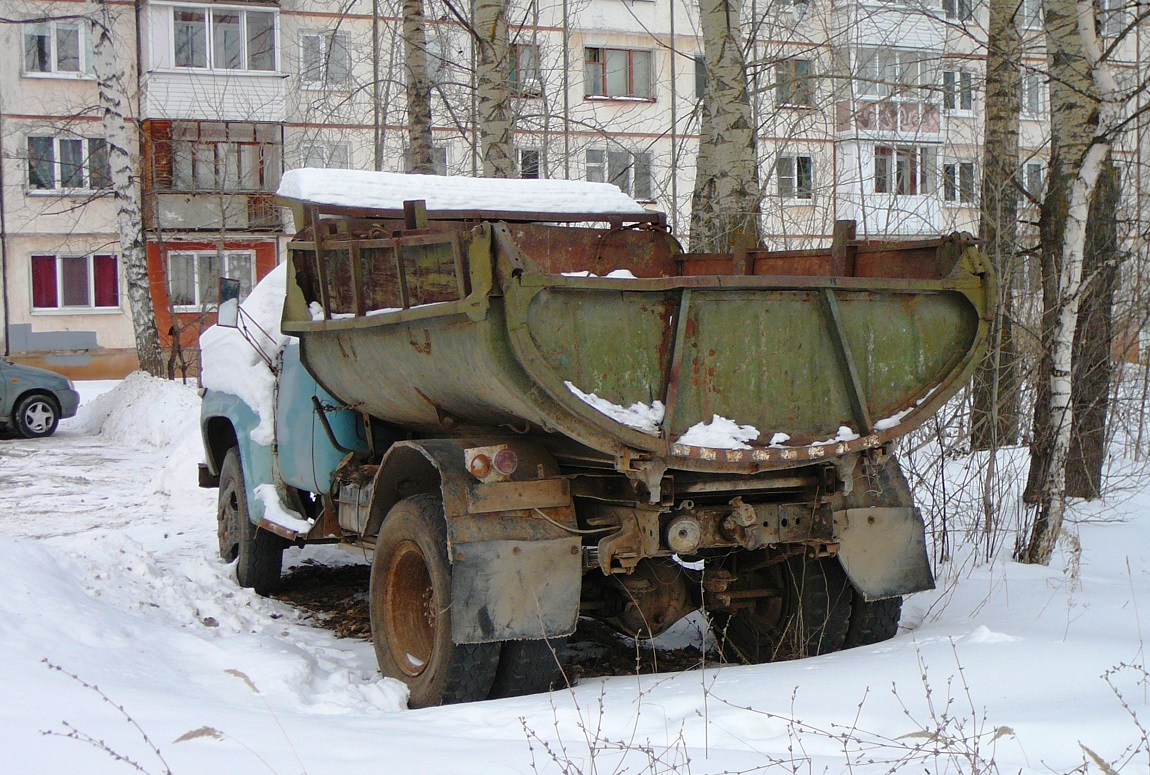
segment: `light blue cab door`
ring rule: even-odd
[[[301,364],[298,343],[292,343],[284,349],[277,401],[276,426],[278,462],[280,478],[287,485],[314,493],[328,493],[331,489],[332,475],[345,454],[332,445],[316,412],[312,398],[317,396],[323,406],[339,406],[340,402],[320,387]],[[327,411],[326,417],[338,442],[346,449],[368,450],[361,414],[350,410]]]

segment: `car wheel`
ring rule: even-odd
[[[34,394],[23,397],[17,404],[13,416],[13,423],[20,434],[26,438],[36,438],[49,436],[55,431],[58,425],[60,412],[57,404],[52,398],[39,394]]]
[[[860,593],[853,591],[851,619],[844,647],[849,648],[871,645],[888,640],[897,634],[902,611],[902,597],[895,597],[869,602],[865,601]]]
[[[389,510],[377,537],[370,579],[370,613],[372,637],[381,673],[406,683],[410,691],[409,706],[414,708],[486,699],[493,684],[500,657],[500,643],[454,644],[451,635],[451,569],[447,555],[446,522],[441,499],[437,495],[421,494],[400,501]]]
[[[495,699],[547,692],[563,685],[564,676],[554,649],[563,643],[563,639],[557,638],[552,641],[544,640],[509,640],[502,643],[499,665],[488,698]]]
[[[239,452],[234,447],[227,452],[221,467],[217,518],[220,555],[225,562],[237,561],[237,581],[241,587],[253,589],[258,595],[269,595],[277,589],[281,581],[282,557],[288,541],[261,528],[251,522]]]

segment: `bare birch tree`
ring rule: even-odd
[[[745,54],[740,23],[739,0],[698,0],[707,78],[700,129],[699,152],[691,215],[691,250],[699,252],[705,251],[724,252],[738,246],[754,246],[760,242],[761,193],[755,144],[755,131],[750,102]]]
[[[431,84],[428,75],[428,54],[426,44],[426,23],[422,0],[403,0],[402,19],[404,47],[408,125],[408,148],[410,172],[422,174],[435,174],[432,145],[432,125]]]
[[[1046,37],[1051,79],[1051,177],[1041,216],[1044,309],[1042,337],[1044,362],[1036,411],[1029,488],[1038,495],[1031,533],[1020,558],[1029,563],[1048,564],[1061,530],[1066,504],[1066,464],[1070,447],[1073,416],[1071,381],[1074,342],[1081,296],[1087,219],[1094,190],[1122,119],[1122,103],[1116,79],[1103,54],[1096,27],[1093,3],[1088,0],[1046,0]]]
[[[107,147],[120,246],[138,357],[141,369],[154,376],[164,376],[164,367],[149,280],[141,201],[141,185],[138,154],[132,147],[132,134],[128,129],[133,120],[128,111],[126,93],[119,61],[133,61],[134,57],[118,60],[113,29],[113,15],[107,0],[91,0],[93,44],[93,69],[99,92],[99,102]]]
[[[514,132],[508,69],[510,59],[507,2],[503,0],[474,0],[473,13],[477,52],[476,75],[477,119],[483,175],[491,177],[515,178],[516,170],[514,155]]]

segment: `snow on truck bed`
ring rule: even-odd
[[[560,213],[606,215],[643,215],[649,212],[613,184],[580,181],[541,179],[504,179],[404,174],[372,171],[304,168],[285,172],[277,193],[284,198],[321,204],[385,210],[402,210],[404,201],[424,200],[429,211],[502,211],[524,213]]]

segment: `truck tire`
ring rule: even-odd
[[[714,635],[724,657],[729,660],[753,664],[824,654],[839,650],[845,641],[851,613],[851,588],[839,562],[835,558],[814,559],[800,555],[742,574],[730,588],[736,592],[741,588],[765,588],[777,590],[777,594],[757,598],[752,609],[716,613],[711,616]]]
[[[31,394],[22,398],[17,404],[13,414],[13,421],[18,432],[25,438],[37,438],[50,436],[58,426],[60,410],[54,399],[48,396],[40,394]]]
[[[902,597],[895,597],[868,602],[858,592],[853,591],[850,623],[843,648],[871,645],[888,640],[897,634],[901,614]]]
[[[500,660],[500,643],[456,644],[451,639],[451,568],[448,562],[446,524],[441,498],[436,494],[420,494],[397,502],[385,517],[376,541],[370,580],[370,614],[372,638],[381,674],[398,679],[410,687],[409,706],[414,708],[486,699],[492,687]]]
[[[218,535],[221,558],[226,562],[236,561],[237,581],[241,587],[252,589],[258,594],[267,596],[277,590],[281,582],[282,556],[287,543],[284,539],[256,526],[250,519],[243,473],[238,448],[228,449],[221,467],[218,508]]]
[[[554,649],[560,641],[550,642],[546,640],[503,641],[497,673],[487,698],[495,699],[547,692],[563,684],[563,675]]]

